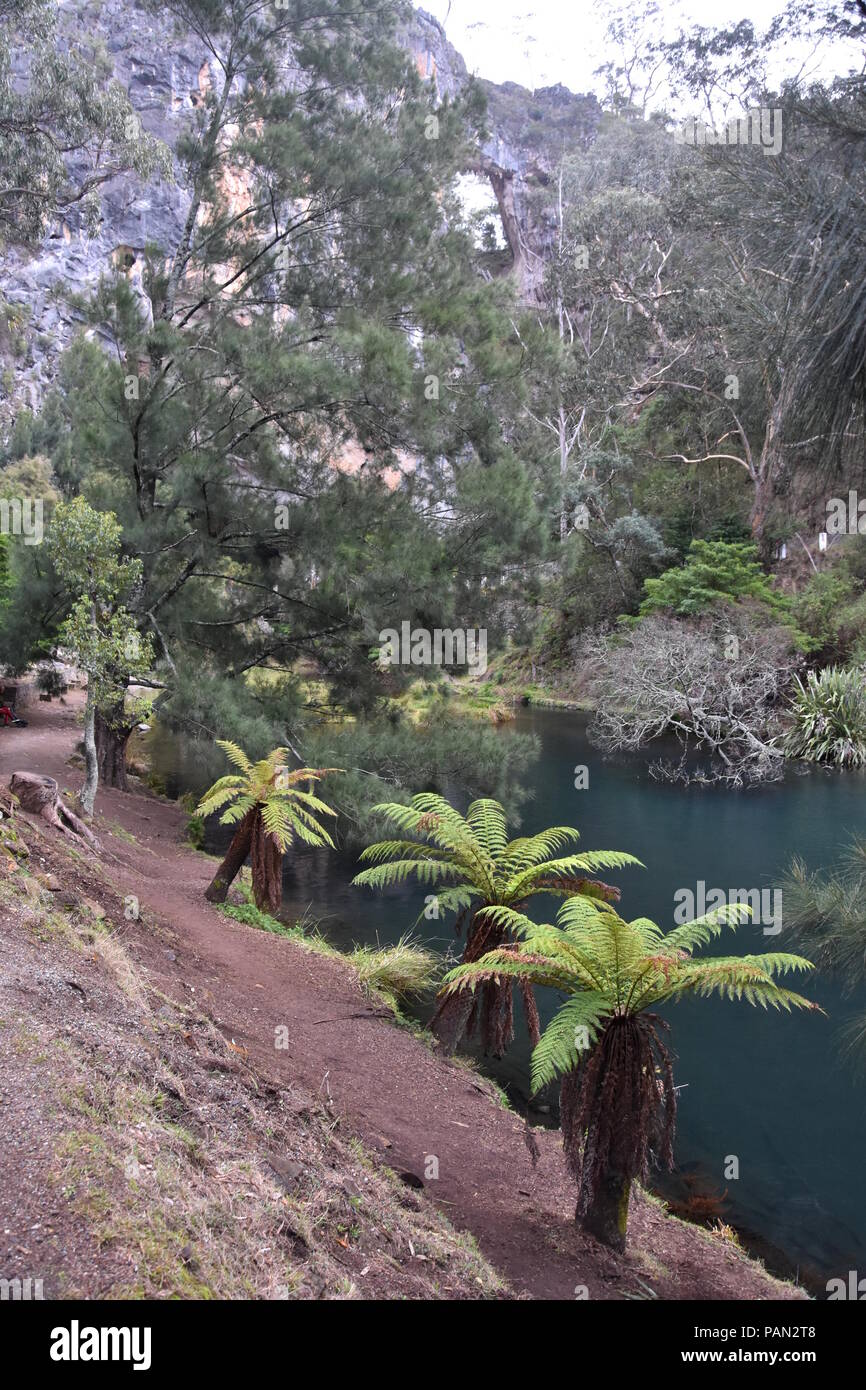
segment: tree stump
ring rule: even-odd
[[[35,773],[16,771],[11,775],[10,790],[17,797],[21,809],[41,817],[50,825],[75,838],[82,839],[94,849],[100,849],[99,842],[82,819],[69,809],[60,798],[57,781],[49,776]]]

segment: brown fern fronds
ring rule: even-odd
[[[654,1014],[610,1018],[597,1042],[580,1066],[563,1078],[560,1095],[563,1142],[567,1166],[578,1187],[577,1215],[585,1215],[594,1201],[604,1176],[612,1171],[629,1180],[646,1179],[651,1161],[668,1168],[673,1165],[673,1139],[676,1111],[676,1094],[673,1082],[672,1059],[659,1034],[668,1025]]]

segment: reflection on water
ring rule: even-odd
[[[825,980],[814,977],[803,987],[830,1015],[788,1015],[719,1000],[690,1000],[669,1009],[679,1091],[678,1164],[705,1176],[708,1189],[727,1194],[723,1219],[785,1253],[803,1276],[820,1281],[866,1266],[866,1185],[863,1180],[866,1094],[839,1060],[836,1034],[856,1008]],[[610,876],[624,888],[621,909],[626,916],[648,915],[668,927],[673,924],[674,894],[704,881],[708,889],[760,889],[771,885],[797,853],[814,869],[830,866],[853,833],[866,834],[866,775],[792,772],[784,783],[748,792],[660,786],[648,778],[642,759],[604,760],[587,742],[581,717],[529,709],[502,730],[538,733],[543,750],[534,770],[534,799],[525,811],[523,830],[528,834],[552,824],[575,824],[582,832],[582,847],[628,850],[648,867]],[[392,942],[414,924],[424,904],[424,892],[404,887],[377,894],[350,887],[356,860],[322,852],[300,852],[286,863],[284,915],[294,921],[308,906],[334,944]],[[529,1045],[523,1031],[508,1057],[488,1069],[519,1096],[526,1093]],[[765,936],[760,927],[748,923],[718,948],[720,953],[786,949],[784,934]],[[420,919],[416,934],[444,952],[459,946],[447,924]],[[575,790],[575,767],[589,767],[589,788]],[[730,1156],[739,1158],[739,1180],[724,1178]],[[540,999],[542,1018],[549,1017],[556,999]]]

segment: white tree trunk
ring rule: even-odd
[[[85,780],[78,799],[83,814],[89,819],[93,814],[98,782],[98,762],[95,737],[95,701],[92,695],[89,682],[84,724]]]

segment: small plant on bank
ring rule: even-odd
[[[402,1005],[433,990],[441,979],[443,960],[438,954],[421,946],[405,935],[393,947],[356,946],[350,953],[344,953],[327,941],[315,920],[305,914],[293,924],[282,921],[259,909],[251,901],[236,905],[221,904],[218,909],[224,916],[248,926],[295,942],[316,954],[345,960],[355,968],[361,988],[366,994],[378,997],[399,1017]]]
[[[471,803],[465,818],[442,796],[426,792],[413,797],[410,806],[388,802],[372,809],[387,818],[401,831],[417,838],[386,840],[367,847],[359,858],[374,865],[357,875],[353,883],[380,889],[402,884],[411,878],[428,887],[436,917],[456,912],[458,930],[466,923],[465,963],[476,962],[511,939],[507,920],[491,910],[497,908],[517,909],[542,892],[565,898],[576,896],[604,900],[619,899],[619,889],[587,876],[598,870],[641,864],[626,852],[600,850],[557,857],[557,851],[580,837],[572,827],[554,827],[533,836],[509,840],[504,810],[497,801],[482,798]],[[431,1024],[435,1034],[451,1046],[478,1031],[485,1049],[500,1057],[513,1036],[513,981],[486,980],[477,997],[443,998]],[[523,978],[518,980],[533,1044],[539,1037],[538,1017],[531,985]]]
[[[672,1167],[676,1106],[672,1056],[662,1039],[669,1026],[654,1010],[690,995],[743,999],[756,1006],[817,1011],[819,1006],[777,983],[774,975],[813,968],[803,957],[782,953],[695,959],[691,951],[751,914],[742,904],[722,908],[666,933],[646,917],[627,922],[609,905],[575,896],[561,907],[555,925],[539,925],[510,908],[493,908],[488,914],[512,940],[479,960],[461,965],[444,977],[444,996],[472,995],[491,985],[503,986],[519,981],[555,989],[568,996],[532,1052],[532,1091],[536,1092],[559,1076],[562,1133],[567,1165],[577,1185],[576,1221],[583,1229],[614,1249],[625,1250],[629,1200],[633,1181],[646,1179],[651,1163]]]
[[[300,768],[290,772],[286,764],[287,750],[279,747],[254,764],[236,744],[225,740],[216,741],[239,771],[220,778],[204,795],[195,810],[204,819],[225,807],[219,823],[239,825],[224,858],[205,895],[209,901],[220,903],[249,855],[252,867],[252,887],[256,906],[263,911],[277,912],[282,899],[282,858],[296,837],[313,846],[333,846],[333,841],[317,817],[336,816],[336,812],[312,793],[312,785],[333,769]],[[300,784],[308,783],[307,791]]]
[[[866,668],[838,668],[832,665],[819,672],[808,671],[805,684],[798,679],[792,705],[794,725],[787,738],[786,749],[789,756],[815,762],[827,762],[843,767],[861,767],[866,765]]]
[[[199,851],[204,850],[206,839],[205,819],[197,813],[196,808],[197,803],[194,795],[190,793],[184,793],[179,799],[188,814],[185,830],[187,842]]]
[[[403,935],[393,947],[356,946],[348,958],[357,970],[362,988],[370,992],[384,995],[395,1007],[421,997],[436,987],[442,974],[443,960],[439,954],[422,946],[409,935]]]

